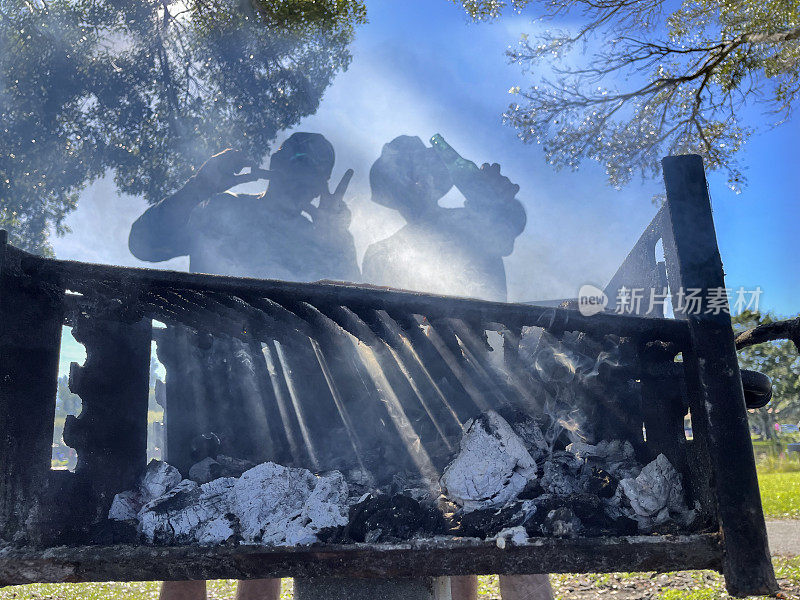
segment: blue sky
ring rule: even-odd
[[[588,162],[578,172],[553,172],[538,146],[521,144],[512,129],[502,124],[501,114],[512,99],[507,90],[531,80],[506,61],[503,50],[536,27],[522,14],[489,23],[469,23],[461,9],[445,0],[381,0],[368,2],[370,24],[360,28],[352,48],[353,60],[350,70],[338,76],[323,98],[319,111],[295,129],[325,133],[337,150],[333,182],[350,166],[357,172],[345,198],[354,212],[353,232],[359,252],[403,225],[395,214],[369,202],[368,171],[384,144],[400,134],[419,135],[424,141],[439,131],[461,154],[477,162],[500,162],[504,173],[521,186],[519,197],[528,211],[528,226],[507,261],[510,300],[530,300],[574,296],[583,283],[605,284],[657,210],[650,198],[663,189],[661,181],[636,182],[621,190],[610,189],[600,166]],[[800,279],[796,258],[800,182],[798,119],[753,137],[741,155],[750,184],[740,196],[729,191],[721,174],[709,178],[717,232],[729,287],[762,287],[761,308],[788,315],[800,312]],[[101,180],[85,191],[76,211],[67,220],[73,232],[52,242],[58,257],[97,262],[182,269],[189,265],[185,258],[151,266],[136,260],[127,252],[127,236],[131,223],[146,207],[141,199],[117,195],[110,180]],[[749,125],[768,124],[755,107]]]

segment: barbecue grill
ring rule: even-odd
[[[587,317],[574,308],[492,302],[338,283],[295,283],[106,266],[36,257],[2,242],[0,249],[0,358],[0,585],[46,582],[292,577],[410,577],[490,573],[595,572],[712,569],[724,572],[729,593],[738,596],[774,593],[777,587],[770,560],[730,316],[724,312],[675,313],[676,319],[606,311]],[[368,346],[391,384],[409,375],[398,364],[418,371],[419,396],[424,398],[434,382],[452,380],[452,387],[469,387],[466,377],[454,377],[433,340],[455,334],[469,358],[473,379],[487,386],[471,392],[484,395],[491,386],[526,393],[492,374],[481,343],[487,331],[500,332],[506,369],[513,375],[525,370],[519,347],[526,330],[533,327],[557,338],[574,331],[592,340],[612,335],[623,341],[637,358],[629,378],[637,382],[641,410],[627,415],[629,429],[644,431],[643,452],[665,455],[683,474],[686,490],[699,504],[703,529],[682,534],[529,539],[528,543],[503,545],[473,538],[439,538],[398,543],[318,544],[294,547],[229,545],[215,547],[120,544],[106,516],[114,495],[133,487],[146,462],[148,387],[152,340],[168,334],[152,326],[154,320],[195,332],[267,345],[293,337],[312,340],[318,352],[334,360],[343,335]],[[707,291],[725,286],[702,163],[697,155],[663,159],[667,200],[605,290],[612,300],[620,288],[695,288]],[[75,338],[86,346],[87,361],[70,372],[70,387],[82,398],[82,413],[65,427],[65,441],[79,453],[76,472],[51,470],[50,460],[62,325],[72,326]],[[170,417],[170,368],[167,363],[167,443],[184,448],[187,434]],[[270,431],[270,439],[288,442],[291,428],[276,412],[269,427],[282,423],[285,431]],[[292,393],[301,407],[310,391],[299,382]],[[692,441],[684,436],[686,405],[695,431]],[[654,247],[661,239],[666,262],[658,262]],[[339,419],[358,418],[337,404]],[[338,399],[347,402],[346,381]],[[175,449],[175,463],[188,461]]]

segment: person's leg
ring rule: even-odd
[[[537,575],[525,575],[507,576],[501,575],[499,579],[502,600],[553,600],[554,597],[548,574],[539,574]]]
[[[478,581],[477,576],[470,575],[468,576],[454,576],[450,578],[452,600],[477,600]]]
[[[247,580],[238,582],[236,596],[236,600],[279,600],[281,592],[281,579],[271,579]]]
[[[206,581],[163,581],[160,593],[159,600],[206,600]]]

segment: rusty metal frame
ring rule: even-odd
[[[771,565],[729,315],[681,315],[677,320],[629,315],[601,314],[588,317],[569,309],[482,301],[336,283],[301,284],[86,264],[35,257],[7,245],[4,236],[0,244],[0,473],[4,485],[0,497],[0,545],[0,585],[41,581],[68,581],[334,575],[421,575],[630,570],[723,569],[729,591],[736,596],[771,593],[778,589]],[[697,438],[691,446],[664,450],[693,457],[687,466],[696,496],[707,505],[711,533],[693,535],[578,539],[543,539],[501,550],[489,542],[460,539],[391,546],[316,546],[305,548],[161,548],[137,546],[51,547],[47,530],[65,526],[53,513],[57,496],[81,490],[102,498],[129,485],[130,472],[123,472],[106,488],[93,490],[90,474],[51,472],[44,440],[51,439],[58,352],[61,322],[77,325],[93,311],[106,311],[96,317],[120,323],[111,332],[137,365],[149,349],[142,341],[143,318],[181,322],[208,308],[228,335],[236,335],[242,310],[265,337],[308,327],[308,323],[287,308],[307,303],[329,318],[344,306],[368,324],[378,309],[399,320],[413,312],[434,321],[454,317],[513,332],[532,325],[554,332],[579,331],[597,335],[612,333],[633,339],[643,355],[656,355],[660,361],[682,352],[687,393]],[[637,284],[647,287],[668,281],[674,293],[680,286],[708,290],[724,285],[701,158],[694,155],[664,159],[667,202],[608,287]],[[677,396],[666,399],[658,393],[671,383],[663,378],[644,382],[645,398],[662,399],[651,419],[674,409]],[[141,451],[141,430],[122,422],[117,447]],[[656,239],[663,239],[667,265],[659,265],[652,254]],[[96,298],[98,291],[118,300],[111,310]],[[81,377],[102,376],[102,367],[96,365]],[[91,515],[83,515],[70,526],[91,521]],[[106,396],[127,392],[111,385]],[[73,428],[76,436],[88,425]]]

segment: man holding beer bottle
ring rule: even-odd
[[[501,174],[500,164],[485,164],[481,167],[461,157],[439,134],[431,138],[432,147],[427,147],[418,137],[400,136],[385,145],[381,155],[370,170],[372,201],[398,211],[407,224],[391,237],[371,245],[367,250],[362,265],[364,280],[369,283],[432,293],[474,297],[498,301],[507,301],[506,275],[503,258],[513,252],[514,242],[526,226],[526,212],[516,196],[520,187]],[[553,600],[552,590],[547,575],[500,576],[500,588],[504,600]],[[451,577],[452,600],[474,600],[477,596],[477,576]],[[446,208],[438,204],[454,184],[465,198],[464,207]]]

